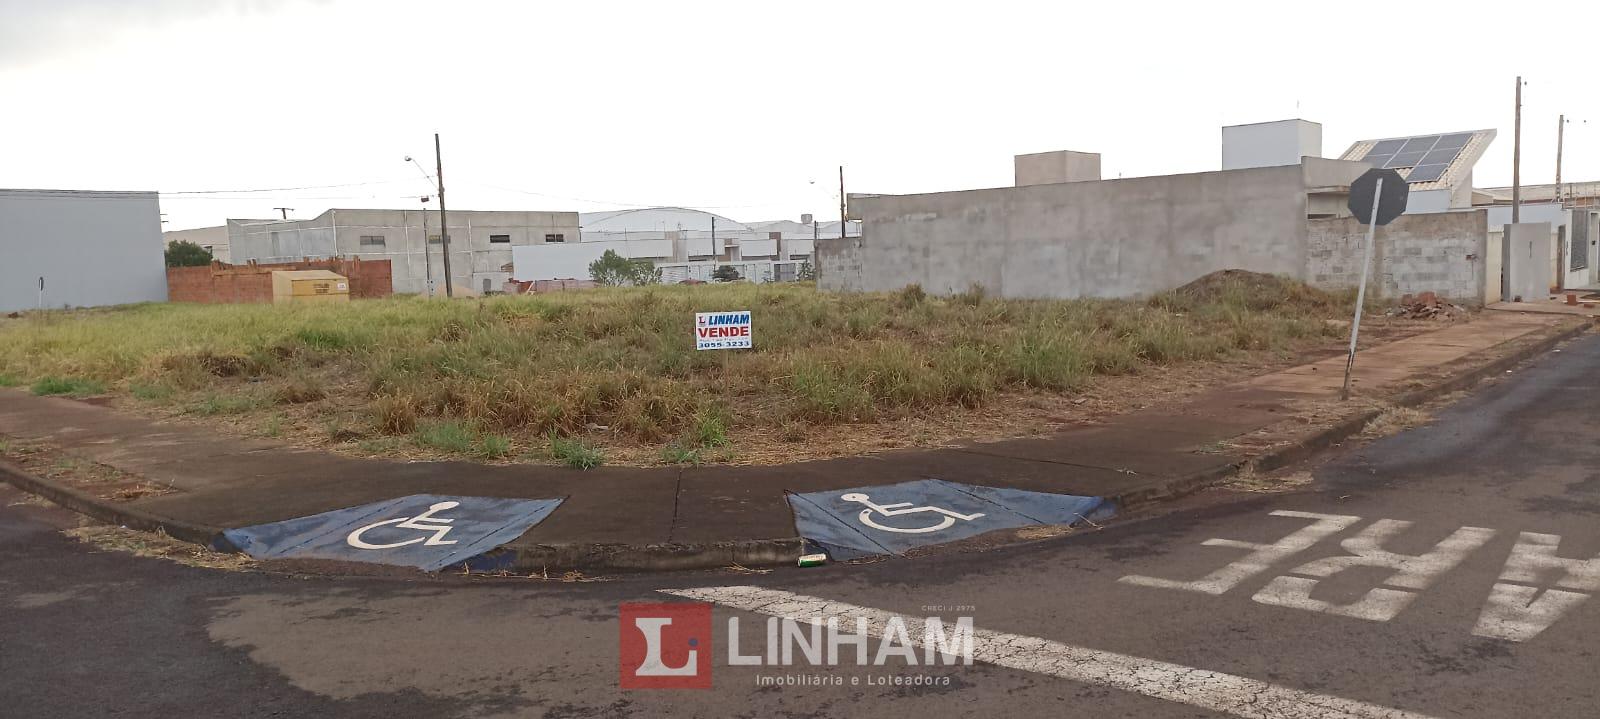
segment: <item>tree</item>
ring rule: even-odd
[[[209,265],[214,259],[211,251],[190,241],[176,241],[167,246],[165,253],[165,262],[167,267],[184,267]]]
[[[658,284],[661,280],[661,272],[649,259],[631,259],[623,257],[612,250],[606,250],[602,256],[590,264],[589,271],[592,279],[601,285],[614,286]]]
[[[797,280],[802,281],[812,281],[816,280],[816,271],[810,260],[805,260],[800,266],[797,273]]]
[[[720,265],[712,272],[711,277],[716,280],[723,282],[730,282],[742,279],[741,275],[737,268],[731,265]]]

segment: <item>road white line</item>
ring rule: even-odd
[[[1249,719],[1432,719],[1426,715],[1331,696],[1312,693],[1234,675],[1015,634],[975,629],[973,635],[973,661],[1108,687]],[[744,586],[659,590],[663,593],[811,624],[825,624],[830,617],[849,627],[859,617],[868,619],[868,634],[882,639],[890,617],[901,617],[913,645],[924,646],[922,618],[910,618],[875,609],[778,590]]]

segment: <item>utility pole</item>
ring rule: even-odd
[[[840,232],[840,239],[847,238],[846,201],[844,178],[844,169],[842,165],[839,168],[840,206],[840,219],[841,223]]]
[[[1516,79],[1514,141],[1513,193],[1512,202],[1512,223],[1516,225],[1520,220],[1521,189],[1520,182],[1521,121],[1522,97],[1522,89],[1523,83],[1520,75]]]
[[[439,134],[435,132],[437,195],[438,195],[441,219],[441,239],[445,280],[445,286],[447,298],[453,298],[453,286],[451,272],[450,247],[445,199],[445,188],[443,176]]]
[[[272,208],[272,209],[280,211],[282,219],[287,219],[287,212],[292,210],[295,208],[279,207]]]
[[[1564,113],[1558,118],[1558,142],[1555,177],[1555,194],[1554,198],[1557,203],[1560,203],[1562,199],[1562,181],[1561,176],[1565,120]]]

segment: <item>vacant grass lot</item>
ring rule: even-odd
[[[1138,374],[1163,365],[1243,358],[1325,342],[1345,331],[1326,320],[1347,317],[1351,300],[1285,280],[1217,278],[1143,302],[997,300],[975,291],[937,299],[912,286],[895,294],[843,295],[820,293],[808,285],[726,285],[614,289],[452,302],[400,298],[305,306],[168,304],[32,315],[0,323],[0,381],[42,394],[121,394],[147,406],[230,422],[260,435],[359,443],[369,452],[411,452],[496,458],[529,455],[589,467],[606,460],[594,445],[630,445],[659,463],[727,459],[729,435],[753,432],[797,443],[816,427],[976,409],[1005,393],[1073,394],[1097,376]],[[755,350],[695,352],[692,335],[694,311],[752,310]]]

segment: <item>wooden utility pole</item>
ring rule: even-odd
[[[280,207],[276,207],[272,209],[280,211],[282,219],[287,219],[287,212],[292,210],[295,208]]]
[[[445,286],[447,298],[453,298],[453,286],[451,272],[450,247],[445,199],[445,188],[443,176],[439,134],[435,132],[436,166],[437,192],[439,202],[441,221],[441,238],[445,279]]]
[[[1521,196],[1520,173],[1521,128],[1522,90],[1523,83],[1520,75],[1516,77],[1514,140],[1514,152],[1512,212],[1512,224],[1520,222],[1520,210]]]
[[[839,169],[840,207],[840,222],[841,220],[840,235],[841,239],[847,237],[846,201],[843,166],[841,165]]]
[[[1558,143],[1555,176],[1555,193],[1554,198],[1557,203],[1560,203],[1562,199],[1562,180],[1561,175],[1564,138],[1564,128],[1565,122],[1564,113],[1558,117]]]

